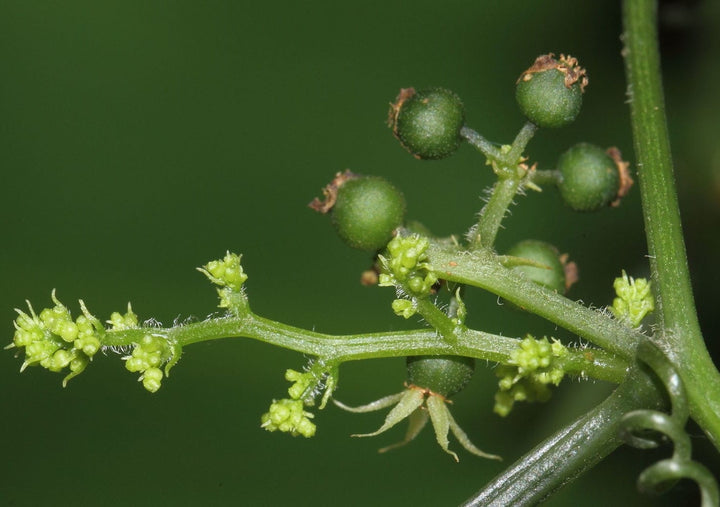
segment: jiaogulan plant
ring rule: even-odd
[[[439,446],[452,459],[500,459],[503,453],[491,440],[473,442],[452,414],[452,397],[466,388],[477,366],[493,364],[497,379],[494,412],[509,418],[516,403],[549,401],[553,388],[569,378],[602,380],[618,385],[609,397],[541,443],[476,492],[480,483],[469,488],[467,505],[534,505],[597,464],[623,443],[645,450],[669,443],[668,453],[649,463],[636,480],[641,491],[662,492],[684,478],[697,483],[703,507],[720,505],[717,481],[710,469],[694,458],[686,425],[691,418],[720,450],[720,378],[701,336],[692,296],[675,191],[661,85],[653,0],[625,0],[623,6],[625,58],[635,152],[632,166],[618,149],[580,140],[558,155],[556,167],[540,168],[526,149],[538,129],[557,129],[569,125],[581,114],[583,95],[591,89],[591,75],[575,57],[561,53],[540,55],[520,74],[515,87],[516,102],[527,120],[510,144],[496,145],[468,125],[462,99],[446,88],[402,88],[389,109],[388,124],[399,145],[420,161],[450,158],[464,142],[475,148],[496,180],[473,226],[463,234],[441,237],[412,219],[401,188],[379,175],[366,175],[351,170],[339,171],[309,207],[327,217],[348,247],[369,252],[373,264],[362,276],[362,283],[394,291],[391,309],[400,319],[420,318],[425,326],[418,330],[328,335],[265,318],[252,310],[241,254],[230,252],[197,268],[217,290],[221,312],[204,320],[167,327],[139,318],[131,306],[100,319],[81,299],[76,317],[53,291],[49,308],[36,310],[30,302],[16,313],[14,341],[7,347],[22,360],[21,371],[34,365],[64,374],[63,387],[106,352],[116,352],[149,392],[158,392],[191,344],[233,337],[250,338],[305,354],[310,360],[284,372],[289,385],[259,418],[263,430],[310,438],[322,427],[321,411],[331,404],[353,413],[389,409],[376,431],[353,435],[370,438],[405,422],[405,434],[381,453],[410,443],[429,423]],[[529,238],[502,252],[495,247],[503,221],[518,196],[544,191],[555,192],[571,213],[611,213],[636,186],[642,197],[651,276],[648,280],[617,266],[617,278],[606,282],[616,291],[614,300],[588,306],[564,295],[578,279],[578,268],[568,254],[540,238]],[[466,325],[466,315],[479,310],[466,303],[466,294],[474,290],[490,291],[508,307],[507,311],[534,313],[579,337],[573,344],[532,332],[520,337],[499,336]],[[348,406],[334,396],[344,362],[388,357],[406,357],[406,382],[400,390],[361,406]],[[651,312],[656,320],[652,327],[645,319]]]

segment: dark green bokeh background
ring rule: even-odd
[[[332,334],[418,327],[391,315],[391,291],[365,288],[356,283],[369,258],[342,245],[326,220],[305,207],[335,172],[346,168],[386,176],[405,191],[411,215],[441,234],[464,232],[482,203],[479,197],[493,179],[481,158],[466,146],[450,160],[420,163],[401,150],[384,124],[387,105],[401,87],[442,85],[455,91],[466,100],[468,123],[492,140],[509,142],[523,121],[513,102],[513,80],[540,53],[551,51],[575,54],[589,70],[591,82],[580,119],[570,128],[539,133],[527,151],[541,167],[550,168],[560,151],[579,140],[617,146],[632,159],[619,34],[619,2],[541,1],[191,2],[88,1],[44,2],[21,0],[0,3],[0,277],[0,310],[6,343],[12,339],[14,311],[28,297],[38,309],[48,305],[51,290],[76,311],[75,299],[83,298],[96,315],[106,317],[131,301],[138,315],[168,323],[215,312],[215,291],[193,268],[230,250],[243,252],[252,307],[265,316]],[[331,407],[317,415],[318,435],[310,441],[259,430],[259,418],[272,400],[285,394],[284,369],[302,367],[307,358],[251,341],[229,340],[191,346],[157,395],[145,393],[115,354],[101,356],[63,391],[60,376],[33,368],[21,375],[11,350],[0,355],[0,505],[457,505],[504,467],[463,453],[459,465],[440,451],[427,429],[412,445],[384,456],[375,450],[402,437],[402,429],[372,440],[353,440],[347,435],[377,428],[383,415],[349,415]],[[668,24],[664,35],[666,89],[688,247],[703,327],[709,340],[718,336],[717,298],[720,210],[719,38],[719,5],[709,1],[687,11],[691,18]],[[601,307],[611,301],[611,280],[623,268],[638,276],[646,272],[639,195],[635,190],[619,209],[591,215],[570,214],[550,189],[521,199],[497,241],[499,250],[527,237],[551,240],[580,264],[582,280],[570,296]],[[471,387],[456,397],[453,413],[479,447],[513,461],[532,445],[603,397],[610,386],[567,382],[548,405],[520,407],[505,421],[490,412],[495,383],[491,370],[481,367]],[[551,505],[652,505],[660,500],[638,495],[633,485],[638,472],[659,453],[622,450],[553,500]],[[339,398],[353,405],[399,390],[404,376],[402,359],[345,364]],[[540,320],[498,307],[493,296],[474,294],[468,297],[473,326],[517,337],[528,331],[574,339]],[[694,428],[696,450],[716,472],[720,468],[704,437]],[[663,501],[676,506],[694,494],[695,485],[682,483]]]

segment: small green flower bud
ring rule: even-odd
[[[566,270],[569,266],[574,272],[574,263],[565,264],[565,256],[561,256],[556,248],[548,243],[536,240],[524,240],[517,244],[508,251],[508,255],[528,260],[541,266],[530,265],[518,266],[513,269],[523,272],[529,279],[538,284],[562,294],[566,292],[567,286]]]
[[[412,301],[404,299],[395,299],[392,303],[392,308],[395,314],[404,317],[406,320],[416,314],[416,310]]]
[[[71,321],[67,321],[58,326],[57,333],[63,340],[69,343],[73,342],[78,336],[78,327],[75,323]]]
[[[603,149],[594,145],[586,143],[579,143],[572,147],[560,156],[557,167],[561,175],[558,185],[563,201],[572,209],[578,211],[594,211],[609,205],[617,206],[620,200],[628,191],[633,182],[629,175],[628,164],[622,161],[620,153],[616,148]]]
[[[161,370],[157,368],[148,368],[141,377],[142,382],[145,389],[154,394],[161,386],[161,382],[163,377],[163,374]]]
[[[556,128],[566,125],[574,121],[580,111],[582,103],[582,95],[588,82],[585,70],[578,65],[577,59],[563,55],[557,61],[551,53],[537,58],[532,66],[524,72],[517,81],[516,90],[516,100],[522,112],[531,122],[540,127]]]
[[[80,350],[84,353],[91,358],[97,353],[101,346],[99,339],[93,335],[78,338],[74,343],[74,347]]]
[[[288,389],[288,393],[293,400],[299,400],[307,392],[311,385],[313,380],[313,375],[310,373],[302,373],[292,369],[288,369],[285,374],[285,379],[295,383]]]
[[[412,385],[429,390],[444,397],[448,397],[462,390],[470,380],[474,372],[475,364],[474,359],[460,356],[409,356],[406,361],[408,376],[408,382]]]
[[[134,328],[138,326],[138,317],[132,310],[131,304],[128,303],[127,311],[124,315],[119,312],[113,312],[107,323],[111,324],[112,330],[124,330]]]
[[[416,91],[412,87],[400,91],[395,103],[391,104],[388,122],[395,136],[406,150],[419,159],[441,159],[452,155],[458,148],[462,140],[460,132],[465,122],[464,107],[459,97],[449,90],[438,88]]]
[[[55,352],[52,357],[52,364],[48,368],[49,370],[57,372],[68,366],[75,357],[74,353],[61,349]]]

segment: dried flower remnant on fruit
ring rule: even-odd
[[[615,147],[611,147],[606,150],[606,152],[614,161],[618,170],[619,176],[619,186],[615,200],[610,203],[610,206],[615,207],[619,206],[621,199],[627,195],[634,182],[630,174],[629,163],[622,159],[622,155],[619,149]]]
[[[358,177],[358,175],[347,169],[345,171],[336,173],[334,179],[324,187],[322,191],[324,196],[324,201],[316,197],[307,205],[312,209],[320,213],[325,214],[329,212],[334,206],[337,199],[338,189],[347,181]]]
[[[393,129],[393,134],[397,137],[397,133],[396,129],[398,116],[403,105],[407,100],[413,97],[416,93],[415,88],[409,87],[411,88],[401,88],[399,93],[394,102],[390,103],[390,107],[388,115],[387,126]]]
[[[584,92],[586,87],[589,83],[586,70],[579,66],[577,58],[567,55],[561,54],[560,59],[556,60],[553,53],[538,56],[532,66],[523,72],[523,74],[519,77],[517,82],[524,81],[528,81],[533,78],[533,74],[546,71],[551,69],[555,69],[564,74],[564,84],[569,89],[573,84],[578,83],[582,92]]]
[[[588,84],[587,72],[578,64],[577,59],[570,56],[561,55],[560,60],[554,59],[554,54],[550,53],[538,57],[530,68],[524,71],[516,82],[516,100],[520,109],[527,119],[538,127],[549,128],[557,128],[567,125],[575,120],[580,111],[585,88]]]

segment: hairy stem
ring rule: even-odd
[[[520,179],[512,178],[499,178],[494,187],[490,199],[481,211],[480,218],[471,238],[470,237],[471,247],[476,248],[486,247],[491,248],[493,246],[502,221],[506,214],[508,209],[520,186]]]
[[[674,184],[673,169],[662,88],[656,26],[656,6],[654,0],[625,0],[623,4],[625,57],[638,180],[642,199],[651,270],[655,293],[660,329],[653,339],[678,367],[685,382],[693,417],[703,428],[713,441],[720,450],[720,375],[713,364],[703,341],[695,308],[684,244],[678,203]]]
[[[537,131],[538,127],[533,123],[528,121],[523,126],[517,135],[507,156],[507,160],[511,163],[516,163],[522,155],[527,145]]]
[[[486,156],[489,159],[496,159],[502,156],[501,150],[477,132],[466,126],[462,126],[460,133],[461,137],[471,145]]]
[[[226,338],[249,338],[321,358],[327,362],[341,363],[347,361],[375,358],[398,357],[413,355],[458,355],[502,363],[507,363],[513,350],[519,346],[519,340],[460,327],[454,332],[458,342],[452,344],[436,332],[431,330],[408,331],[335,336],[302,329],[263,318],[252,313],[239,317],[227,317],[171,328],[140,328],[118,331],[108,331],[103,337],[103,345],[111,347],[127,346],[139,342],[146,333],[165,337],[168,341],[184,346],[205,341]],[[583,350],[570,349],[570,353],[563,362],[566,372],[573,375],[619,383],[624,378],[628,363],[603,351],[593,351],[593,357],[589,358]]]
[[[516,271],[502,266],[495,255],[486,250],[478,250],[471,252],[461,252],[454,248],[432,242],[427,252],[431,267],[440,278],[482,288],[487,290],[525,309],[545,318],[586,339],[606,349],[627,358],[633,357],[635,348],[644,335],[627,327],[623,324],[607,315],[588,308],[557,293],[532,282]]]

